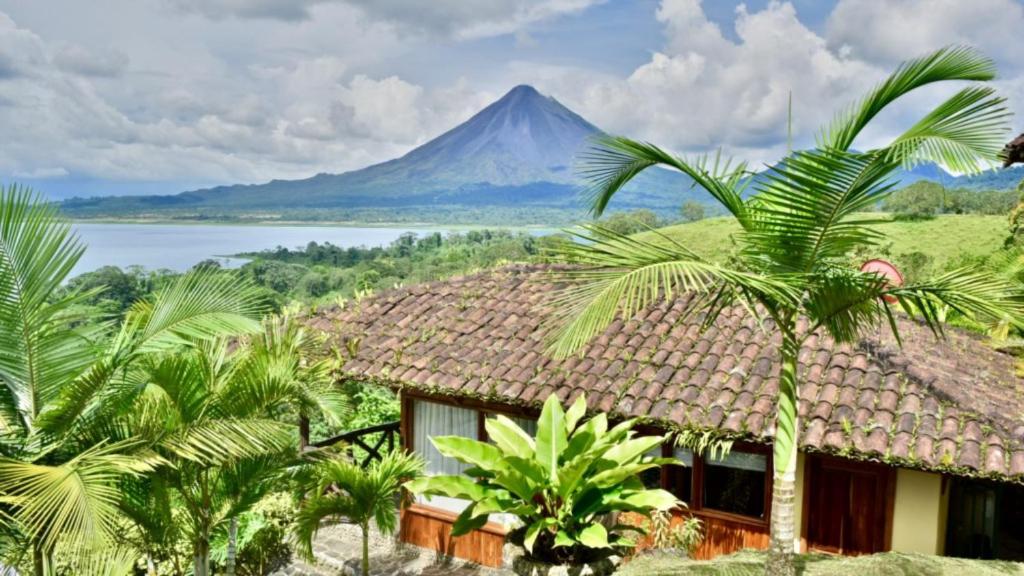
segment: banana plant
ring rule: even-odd
[[[648,469],[680,462],[671,458],[652,458],[645,455],[665,442],[666,436],[636,436],[634,419],[610,427],[605,413],[583,422],[587,404],[583,394],[565,411],[554,393],[546,399],[538,423],[536,437],[532,437],[510,419],[500,415],[485,422],[490,443],[454,436],[433,437],[432,442],[441,454],[472,466],[462,475],[424,476],[405,485],[411,492],[428,496],[439,495],[471,501],[453,524],[452,536],[460,536],[483,526],[492,513],[516,514],[524,525],[523,546],[532,557],[552,563],[576,563],[633,544],[626,532],[637,528],[618,524],[609,529],[603,520],[617,512],[635,512],[647,515],[654,511],[669,511],[682,503],[666,490],[645,488],[638,475]]]

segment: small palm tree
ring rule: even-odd
[[[172,350],[185,341],[199,341],[258,330],[261,309],[250,285],[233,277],[200,273],[183,276],[152,299],[136,304],[122,323],[77,317],[78,304],[96,292],[66,292],[60,289],[85,250],[52,205],[25,189],[12,186],[0,190],[0,433],[0,497],[6,506],[0,538],[12,539],[31,550],[33,571],[38,575],[52,572],[55,554],[63,559],[80,558],[79,574],[100,566],[100,559],[119,556],[110,552],[118,527],[118,481],[150,473],[162,463],[146,441],[111,430],[110,414],[117,411],[119,395],[136,387],[139,363],[150,354]],[[200,430],[185,440],[193,449],[222,452],[219,435]]]
[[[903,286],[891,286],[882,276],[848,267],[848,255],[855,250],[876,247],[883,236],[871,226],[881,220],[867,215],[893,188],[888,176],[898,167],[932,160],[960,173],[974,171],[996,158],[1006,129],[1007,110],[991,88],[974,84],[961,89],[886,146],[861,152],[851,149],[856,138],[882,110],[906,94],[924,86],[946,81],[985,81],[994,78],[994,63],[967,48],[946,48],[904,64],[821,133],[816,149],[792,153],[756,180],[756,195],[743,196],[751,180],[744,166],[706,159],[690,162],[649,144],[618,137],[603,138],[589,157],[584,173],[594,184],[593,212],[599,216],[621,187],[646,168],[659,165],[682,171],[717,200],[742,228],[735,239],[739,251],[728,264],[709,261],[664,236],[651,240],[624,236],[593,225],[578,234],[586,241],[564,248],[564,256],[581,266],[569,275],[576,283],[556,298],[562,312],[553,351],[560,356],[572,355],[620,315],[629,317],[656,301],[686,291],[699,293],[698,304],[709,325],[725,307],[736,302],[769,319],[778,336],[777,353],[781,368],[774,428],[774,464],[770,548],[766,571],[770,574],[793,574],[795,474],[799,428],[797,410],[799,394],[798,353],[806,337],[823,331],[839,342],[854,342],[866,328],[887,319],[898,338],[898,327],[890,301],[923,320],[938,335],[942,334],[941,305],[978,318],[1009,319],[1018,326],[1024,317],[1020,285],[974,269],[953,270],[929,281]]]
[[[398,522],[396,499],[404,482],[422,475],[424,464],[419,456],[397,450],[385,455],[381,460],[373,462],[365,469],[350,461],[338,459],[326,461],[316,465],[315,474],[316,480],[310,491],[312,495],[302,505],[295,519],[295,536],[302,554],[308,558],[313,559],[312,543],[324,519],[339,521],[345,519],[359,526],[362,534],[362,547],[361,570],[363,576],[369,576],[369,532],[371,520],[383,534],[393,534],[397,528]]]

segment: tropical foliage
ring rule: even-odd
[[[251,440],[225,445],[219,431],[197,428],[185,435],[163,437],[151,442],[130,434],[112,433],[110,415],[122,409],[121,394],[140,387],[139,370],[150,355],[167,352],[188,341],[203,341],[257,330],[260,311],[245,282],[220,280],[201,274],[184,275],[151,298],[134,304],[122,323],[88,322],[77,314],[77,305],[94,292],[63,292],[61,286],[84,250],[52,207],[25,190],[13,187],[0,191],[0,425],[4,434],[0,449],[0,495],[6,505],[1,538],[7,550],[26,552],[35,574],[52,572],[57,557],[82,559],[79,571],[124,559],[114,544],[120,517],[117,481],[139,478],[166,464],[156,449],[198,455],[225,456]],[[15,557],[12,563],[24,565],[27,559]]]
[[[308,559],[313,557],[313,541],[324,520],[347,520],[359,525],[362,536],[362,549],[361,570],[363,576],[369,576],[369,537],[371,521],[382,534],[393,534],[398,527],[397,500],[402,484],[421,475],[425,464],[419,456],[401,451],[394,451],[385,455],[382,459],[372,462],[365,470],[357,464],[344,459],[332,459],[320,463],[314,468],[313,480],[307,487],[307,497],[296,516],[294,532],[300,550]]]
[[[793,152],[758,179],[748,178],[747,168],[716,157],[686,160],[656,146],[619,137],[602,138],[591,153],[584,174],[593,182],[593,212],[600,215],[623,186],[643,170],[658,165],[682,171],[709,193],[738,224],[736,256],[726,263],[709,261],[669,238],[641,239],[619,235],[596,224],[576,234],[584,241],[564,248],[563,257],[581,266],[569,275],[576,282],[556,299],[561,313],[552,350],[562,357],[576,352],[620,315],[628,317],[656,301],[688,290],[702,295],[697,304],[710,325],[721,310],[737,303],[769,322],[780,338],[778,352],[782,366],[774,427],[774,473],[769,574],[793,574],[794,496],[797,438],[799,433],[797,357],[804,338],[820,330],[840,342],[854,341],[866,327],[887,321],[898,335],[899,324],[894,306],[926,323],[937,334],[942,334],[942,306],[983,321],[1003,320],[1021,324],[1024,306],[1019,284],[974,268],[959,269],[902,286],[890,285],[884,277],[849,266],[849,254],[859,249],[869,250],[885,239],[873,226],[882,220],[866,212],[888,196],[894,184],[887,178],[898,168],[932,161],[958,172],[975,172],[997,157],[1007,130],[1008,112],[992,88],[978,83],[994,78],[994,63],[968,48],[946,48],[904,64],[856,104],[841,113],[821,132],[815,149]],[[858,152],[853,146],[858,137],[883,110],[918,88],[948,81],[971,81],[885,146]]]
[[[554,393],[546,399],[538,423],[536,437],[531,437],[510,419],[500,415],[486,421],[486,430],[492,444],[455,436],[435,437],[431,440],[440,453],[472,466],[463,476],[425,476],[408,484],[408,489],[415,493],[466,499],[472,502],[453,523],[452,535],[461,535],[484,525],[492,513],[511,513],[523,522],[522,544],[533,557],[553,563],[585,562],[633,544],[624,532],[637,529],[626,524],[605,525],[608,517],[620,512],[647,513],[672,509],[682,504],[671,494],[661,489],[646,489],[638,475],[647,470],[678,461],[668,458],[651,458],[646,455],[663,444],[665,436],[637,436],[633,429],[637,421],[629,420],[610,428],[605,413],[583,422],[587,402],[581,394],[566,412]]]
[[[332,363],[311,357],[320,343],[289,317],[260,318],[264,310],[258,290],[246,278],[207,267],[149,284],[116,283],[113,304],[104,317],[86,303],[103,292],[105,283],[63,286],[84,249],[54,209],[25,190],[13,187],[0,191],[0,479],[0,552],[3,564],[36,574],[125,574],[142,558],[150,573],[208,574],[212,540],[224,534],[224,573],[234,574],[240,519],[245,519],[243,538],[252,536],[250,510],[273,491],[285,488],[299,460],[296,424],[311,414],[338,428],[348,416],[347,394],[331,384]]]

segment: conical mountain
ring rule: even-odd
[[[582,216],[586,206],[575,168],[578,156],[601,130],[551,97],[546,96],[529,86],[521,84],[459,125],[396,159],[342,174],[319,174],[308,179],[286,181],[276,180],[264,184],[224,186],[173,195],[82,199],[65,202],[64,209],[74,216],[111,216],[140,215],[190,217],[246,216],[255,214],[308,219],[418,219],[453,222],[475,222],[482,209],[491,215],[496,207],[539,213],[546,209],[557,209],[560,218]],[[658,169],[646,171],[627,186],[627,193],[617,196],[612,208],[647,208],[673,216],[687,198],[711,203],[711,199],[682,174]],[[936,175],[905,174],[907,182]],[[536,221],[553,221],[540,216]]]

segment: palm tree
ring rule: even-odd
[[[143,440],[126,435],[101,433],[108,424],[104,417],[115,404],[118,392],[136,386],[137,364],[149,354],[177,348],[183,341],[196,341],[257,330],[260,307],[249,284],[229,276],[199,273],[183,276],[154,298],[133,306],[122,324],[78,317],[79,304],[93,292],[64,294],[60,288],[85,250],[54,206],[25,189],[13,186],[0,190],[0,432],[0,498],[9,507],[0,532],[31,550],[32,571],[38,575],[52,572],[55,553],[64,558],[80,558],[79,573],[99,568],[99,559],[120,557],[109,551],[119,521],[117,481],[150,473],[163,462]],[[193,450],[222,453],[219,435],[206,429],[177,440]]]
[[[362,534],[362,551],[361,568],[363,576],[369,576],[369,532],[371,520],[383,534],[393,534],[398,526],[396,498],[404,482],[415,478],[422,474],[424,463],[419,456],[397,450],[387,454],[380,460],[373,462],[365,469],[350,461],[338,459],[325,461],[316,466],[315,474],[316,480],[310,491],[312,495],[302,505],[295,519],[295,537],[304,556],[313,560],[312,543],[324,519],[337,521],[347,519],[359,526]]]
[[[867,214],[893,187],[887,178],[899,166],[932,160],[960,172],[972,172],[997,157],[1008,113],[991,87],[973,84],[959,90],[886,146],[861,152],[851,149],[856,138],[884,108],[918,88],[944,81],[986,81],[994,78],[994,63],[969,49],[954,46],[905,63],[822,132],[815,149],[792,153],[755,180],[756,194],[745,199],[743,190],[752,181],[744,166],[709,158],[687,161],[653,145],[618,137],[603,137],[588,156],[584,174],[593,184],[593,213],[599,216],[622,186],[648,167],[661,166],[682,171],[717,200],[742,228],[737,235],[738,253],[727,263],[711,262],[658,233],[654,240],[623,236],[591,224],[576,235],[586,241],[564,248],[565,257],[580,266],[567,274],[575,282],[556,299],[565,318],[558,318],[552,351],[561,356],[572,355],[620,315],[627,317],[659,300],[688,290],[702,295],[697,305],[711,324],[724,307],[736,303],[769,319],[779,337],[777,352],[781,369],[774,428],[773,496],[768,574],[793,574],[795,470],[799,429],[797,407],[799,387],[797,357],[804,340],[814,332],[825,332],[838,342],[854,342],[866,328],[886,319],[899,337],[891,302],[923,320],[937,335],[941,335],[940,305],[980,318],[1008,318],[1020,325],[1024,311],[1019,285],[977,270],[960,269],[914,285],[892,286],[879,274],[862,272],[847,265],[851,251],[875,246],[883,236],[871,226],[882,220]]]

